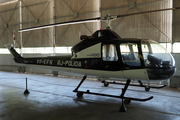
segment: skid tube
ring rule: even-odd
[[[115,95],[105,94],[100,93],[90,92],[90,90],[84,91],[80,91],[78,90],[79,88],[85,80],[86,78],[86,76],[84,76],[82,80],[81,80],[79,84],[73,92],[76,92],[77,93],[77,97],[82,97],[84,93],[85,94],[89,94],[94,95],[105,96],[109,97],[118,98],[122,99],[122,103],[121,107],[119,111],[122,112],[126,112],[127,110],[124,105],[125,104],[129,104],[132,100],[135,101],[143,101],[141,102],[146,101],[150,100],[154,97],[152,96],[148,98],[143,99],[139,98],[125,97],[124,96],[125,93],[127,89],[130,84],[131,81],[128,79],[123,89],[122,88],[122,92],[120,96]],[[124,103],[123,101],[124,99]]]
[[[139,98],[125,97],[113,95],[105,94],[100,93],[90,92],[90,90],[86,90],[88,91],[74,91],[72,92],[81,93],[88,94],[97,95],[111,97],[118,98],[122,99],[122,98],[135,101],[143,101],[141,102],[146,101],[150,100],[154,97],[152,96],[148,98],[143,99]]]
[[[143,84],[139,79],[138,81],[139,85],[133,84],[129,84],[129,86],[143,87],[146,89],[144,90],[148,92],[150,89],[150,88],[154,88],[159,89],[166,87],[166,85],[158,86],[147,86],[143,85]],[[123,83],[119,83],[114,81],[112,82],[107,82],[104,80],[101,82],[104,83],[105,88],[106,86],[107,88],[109,84],[113,84],[122,85],[126,85]]]

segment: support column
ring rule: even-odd
[[[53,37],[53,56],[55,56],[56,52],[55,47],[56,49],[56,30],[55,26],[51,29],[53,29],[53,33],[52,31]],[[57,1],[54,0],[50,2],[52,2],[52,6],[53,12],[52,10],[53,14],[53,23],[54,25],[56,21],[55,8],[55,2]]]

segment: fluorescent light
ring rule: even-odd
[[[0,5],[4,5],[16,2],[18,2],[18,0],[9,0],[9,1],[2,3],[0,3]]]

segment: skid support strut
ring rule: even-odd
[[[79,88],[85,80],[86,78],[86,76],[83,77],[83,78],[75,89],[75,90],[72,91],[77,93],[77,97],[82,97],[84,93],[85,94],[89,94],[103,96],[118,98],[122,99],[122,105],[119,111],[122,112],[126,112],[127,110],[124,105],[124,104],[128,104],[132,101],[130,100],[139,101],[147,101],[152,99],[154,97],[152,96],[148,98],[143,99],[137,98],[128,97],[124,97],[124,95],[127,89],[130,84],[131,80],[129,79],[127,80],[125,85],[123,89],[122,88],[122,92],[121,95],[117,96],[118,95],[114,95],[104,94],[100,93],[90,92],[90,90],[84,91],[80,91],[78,90]]]
[[[79,88],[84,81],[87,77],[85,75],[77,87],[73,92],[77,92]]]
[[[121,106],[119,111],[122,112],[126,112],[127,110],[124,105],[124,95],[131,81],[128,79],[126,82],[125,87],[124,85],[124,89],[122,89],[122,92],[120,98],[122,98],[122,106]]]

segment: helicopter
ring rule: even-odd
[[[89,22],[106,21],[109,26],[105,29],[101,29],[94,32],[91,36],[83,35],[80,36],[81,41],[72,47],[72,51],[71,55],[63,56],[53,56],[45,57],[29,58],[25,58],[18,54],[12,45],[8,44],[5,45],[14,57],[14,62],[18,63],[27,67],[33,67],[45,69],[49,69],[55,71],[62,71],[78,73],[84,75],[83,79],[82,79],[78,85],[73,91],[77,93],[77,97],[81,97],[85,94],[89,94],[105,96],[118,98],[122,99],[122,104],[119,111],[123,112],[128,111],[124,105],[125,104],[129,104],[132,100],[137,101],[145,101],[152,100],[153,96],[143,99],[139,98],[125,97],[124,95],[127,89],[130,84],[131,80],[138,80],[141,87],[146,87],[147,91],[151,88],[143,85],[141,81],[155,82],[164,81],[170,79],[175,74],[176,70],[176,66],[175,61],[172,55],[164,48],[154,40],[146,39],[126,38],[122,38],[116,33],[110,29],[110,22],[118,18],[127,16],[147,13],[160,11],[180,9],[180,7],[177,8],[172,8],[141,12],[123,15],[114,16],[108,15],[104,17],[91,18],[89,19],[71,21],[53,24],[36,27],[23,29],[19,30],[19,32],[23,32],[56,26],[60,26],[73,24],[77,24]],[[84,91],[80,91],[78,90],[87,77],[87,75],[111,77],[121,79],[119,78],[127,79],[121,94],[118,96],[106,94],[90,92],[90,90]],[[110,83],[103,81],[106,86]]]

